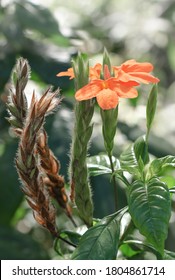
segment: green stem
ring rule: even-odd
[[[88,144],[92,133],[93,125],[91,124],[91,120],[93,115],[94,109],[94,104],[91,100],[87,100],[76,104],[75,111],[75,123],[72,144],[70,162],[70,167],[71,191],[71,200],[75,202],[80,216],[84,221],[88,227],[92,226],[93,220],[93,206],[91,189],[89,181],[87,165],[86,160],[88,148]]]
[[[100,110],[102,121],[102,130],[104,142],[104,145],[110,161],[110,164],[112,172],[112,178],[114,190],[115,207],[117,211],[119,209],[118,204],[118,196],[116,179],[114,173],[115,172],[114,165],[112,159],[112,153],[114,145],[114,139],[116,132],[117,126],[118,110],[118,106],[117,108],[109,110]]]
[[[115,171],[112,159],[112,155],[110,154],[108,154],[109,160],[110,160],[110,164],[112,172],[112,178],[113,184],[114,194],[115,206],[115,210],[117,211],[119,210],[118,203],[118,194],[117,185],[116,178],[114,174]]]
[[[58,236],[58,239],[62,240],[62,241],[71,246],[75,248],[78,247],[76,245],[69,241],[65,239],[60,236]]]
[[[60,240],[67,244],[68,245],[69,245],[75,248],[78,247],[76,245],[62,237],[58,234],[52,237],[54,237],[55,238],[54,243],[54,250],[59,254],[60,254],[57,249],[57,242]]]
[[[86,101],[76,102],[75,111],[75,121],[73,135],[71,151],[70,162],[70,168],[71,194],[71,199],[76,205],[80,216],[89,228],[93,223],[93,205],[91,189],[90,185],[86,160],[88,148],[89,141],[92,134],[93,126],[91,123],[94,111],[94,100],[84,100]],[[89,83],[89,63],[87,57],[80,53],[77,58],[73,62],[73,66],[75,77],[75,91],[76,91]]]
[[[71,215],[68,216],[69,219],[72,223],[75,228],[79,227],[78,226],[75,221]]]

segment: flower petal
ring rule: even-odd
[[[94,67],[90,67],[90,72],[89,77],[90,75],[90,80],[99,79],[100,79],[100,75],[102,67],[103,66],[99,63],[97,63]]]
[[[150,63],[146,62],[142,63],[136,62],[136,61],[132,59],[127,61],[121,65],[121,69],[126,72],[146,72],[148,73],[152,71],[153,69],[153,65]]]
[[[134,81],[139,83],[137,84],[142,83],[148,84],[151,83],[158,83],[160,80],[152,75],[148,73],[142,72],[127,72],[127,73],[122,70],[119,70],[114,68],[115,77],[120,81],[125,82]]]
[[[113,78],[113,77],[105,81],[105,84],[107,88],[111,88],[110,89],[115,91],[116,86],[117,87],[117,89],[119,84],[125,86],[130,87],[137,86],[140,84],[134,80],[134,77],[133,80],[121,81],[121,80],[117,78]]]
[[[110,79],[111,76],[108,65],[105,64],[104,67],[103,71],[104,73],[104,80]]]
[[[96,98],[97,98],[97,101],[99,105],[103,110],[107,110],[111,109],[116,108],[117,104],[118,106],[119,99],[116,93],[113,91],[109,89],[105,89],[101,90],[99,94],[98,94]]]
[[[135,81],[134,77],[132,77],[131,78],[130,73],[127,73],[120,69],[117,69],[115,66],[114,69],[114,74],[116,79],[117,77],[118,81],[121,81],[127,83],[131,81]]]
[[[65,76],[69,76],[71,80],[72,79],[75,78],[73,68],[69,68],[67,71],[61,72],[56,75],[56,76],[60,77]]]
[[[96,97],[103,88],[104,81],[100,80],[93,80],[95,81],[91,81],[90,83],[83,87],[78,90],[75,95],[76,100],[80,101],[85,100],[86,100]]]
[[[160,80],[157,78],[148,73],[138,72],[140,73],[135,72],[131,72],[130,75],[132,77],[137,81],[143,83],[147,84],[150,83],[158,83]]]
[[[122,84],[119,84],[115,91],[116,91],[117,95],[122,98],[136,98],[138,95],[138,93],[136,89],[132,87],[128,87]]]

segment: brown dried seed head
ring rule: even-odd
[[[41,131],[38,137],[39,148],[42,149],[44,149],[46,145],[46,140],[47,142],[46,138],[46,134],[45,131],[42,131],[42,134]]]
[[[36,97],[35,92],[33,92],[30,108],[28,109],[26,98],[24,91],[26,85],[30,74],[30,68],[26,60],[20,58],[17,62],[14,72],[14,89],[10,91],[10,96],[8,100],[8,104],[10,117],[9,120],[17,136],[20,136],[20,142],[17,155],[16,164],[19,176],[23,184],[22,189],[26,196],[29,205],[33,210],[34,216],[38,223],[45,227],[56,237],[57,232],[55,222],[56,216],[55,209],[51,203],[49,195],[45,188],[42,177],[43,173],[40,169],[40,162],[38,159],[38,154],[36,151],[37,138],[43,126],[44,120],[47,112],[55,108],[58,103],[57,94],[51,92],[49,88],[39,100]],[[54,163],[52,169],[56,171],[56,166]]]

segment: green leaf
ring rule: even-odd
[[[103,54],[103,72],[104,70],[104,66],[107,65],[110,72],[111,72],[111,63],[109,55],[105,47]]]
[[[166,184],[155,178],[154,178],[149,181],[145,183],[140,180],[135,181],[131,186],[128,197],[129,211],[136,227],[139,229],[140,233],[147,237],[147,239],[150,243],[154,245],[156,249],[162,254],[164,247],[164,242],[167,237],[168,228],[171,211],[171,204],[169,191]]]
[[[119,241],[120,229],[120,222],[122,217],[127,210],[127,208],[125,208],[112,215],[108,216],[103,219],[98,223],[87,231],[85,233],[82,237],[79,245],[72,255],[72,259],[83,260],[110,260],[115,259],[117,254]]]
[[[122,153],[120,157],[121,168],[124,170],[128,171],[130,173],[135,175],[139,178],[141,178],[142,173],[145,163],[146,165],[149,161],[149,158],[147,145],[145,140],[145,136],[141,136]]]
[[[120,251],[122,252],[122,256],[123,255],[127,258],[129,258],[134,256],[141,252],[142,251],[138,249],[134,250],[133,250],[131,246],[128,245],[130,244],[122,244],[120,247]]]
[[[97,176],[99,175],[112,173],[110,162],[108,155],[102,154],[104,155],[100,155],[89,157],[87,159],[87,165],[89,172],[90,176]],[[112,160],[114,167],[115,170],[119,170],[120,168],[120,163],[118,159],[113,156],[112,155]]]
[[[167,175],[159,176],[159,178],[162,182],[166,183],[167,187],[168,185],[169,191],[169,192],[173,192],[175,189],[174,185],[175,187],[175,177],[171,175]]]
[[[154,176],[158,176],[163,172],[165,168],[169,167],[173,167],[174,169],[175,165],[175,156],[174,156],[169,155],[158,159],[153,160],[150,164],[148,171],[148,177],[150,178]]]
[[[162,257],[162,256],[159,251],[158,251],[151,245],[146,242],[141,240],[131,239],[129,240],[127,240],[123,242],[126,246],[126,244],[130,246],[133,249],[131,250],[137,251],[139,250],[143,252],[141,253],[146,253],[146,252],[148,253],[149,252],[153,254],[157,257],[158,260],[163,258]],[[141,259],[145,259],[143,255]]]
[[[89,62],[88,57],[87,55],[82,53],[78,53],[77,57],[72,60],[72,66],[74,71],[75,79],[74,81],[75,85],[75,90],[77,90],[86,85],[87,83],[88,85],[89,73]],[[86,104],[85,101],[84,104]]]
[[[171,188],[169,190],[170,193],[175,193],[175,187]]]
[[[147,102],[146,113],[147,130],[147,139],[152,125],[152,124],[155,114],[157,102],[157,94],[158,92],[157,85],[154,85],[152,88],[151,93],[150,91],[149,97]]]
[[[28,1],[25,1],[21,4],[19,0],[17,3],[16,1],[16,7],[15,14],[17,22],[25,29],[30,29],[35,30],[46,36],[50,36],[59,32],[58,29],[58,24],[56,20],[48,9],[40,5],[37,5]]]

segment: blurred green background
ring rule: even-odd
[[[90,0],[86,1],[78,0],[68,0],[32,1],[22,0],[10,1],[0,0],[0,7],[0,255],[1,259],[50,259],[57,258],[57,254],[53,249],[53,241],[48,233],[37,225],[20,189],[20,183],[15,169],[14,162],[18,141],[11,133],[8,122],[6,121],[7,113],[5,104],[10,86],[10,75],[18,57],[22,56],[28,59],[32,71],[31,80],[28,84],[26,91],[29,101],[34,88],[40,94],[50,85],[61,88],[61,94],[65,97],[57,113],[47,119],[46,126],[49,137],[49,143],[61,163],[61,172],[68,182],[67,172],[69,161],[69,154],[73,121],[74,92],[73,83],[66,77],[57,79],[56,74],[67,69],[70,65],[71,58],[76,55],[78,51],[87,52],[92,64],[102,59],[101,55],[105,46],[109,52],[113,65],[117,65],[128,59],[134,58],[139,61],[150,61],[154,66],[154,75],[160,78],[158,103],[157,112],[150,137],[149,148],[152,157],[160,157],[170,154],[175,155],[175,45],[175,2],[171,0],[149,0],[145,1],[137,0]],[[138,98],[133,100],[121,100],[119,110],[119,118],[118,129],[115,141],[114,155],[118,156],[127,145],[145,132],[145,105],[151,86],[142,86],[139,90],[140,94]],[[114,212],[112,187],[107,176],[92,178],[93,197],[95,206],[94,215],[97,219]],[[94,128],[89,155],[95,155],[104,151],[103,141],[101,135],[101,123],[98,107],[93,120]],[[169,235],[165,245],[168,250],[175,251],[175,198],[172,196],[172,216],[170,222]],[[67,229],[71,226],[59,208],[58,221],[58,227]],[[175,175],[172,170],[167,170],[166,174],[162,174],[170,187],[175,185]],[[120,207],[126,206],[126,197],[122,187],[119,183],[120,193]]]

